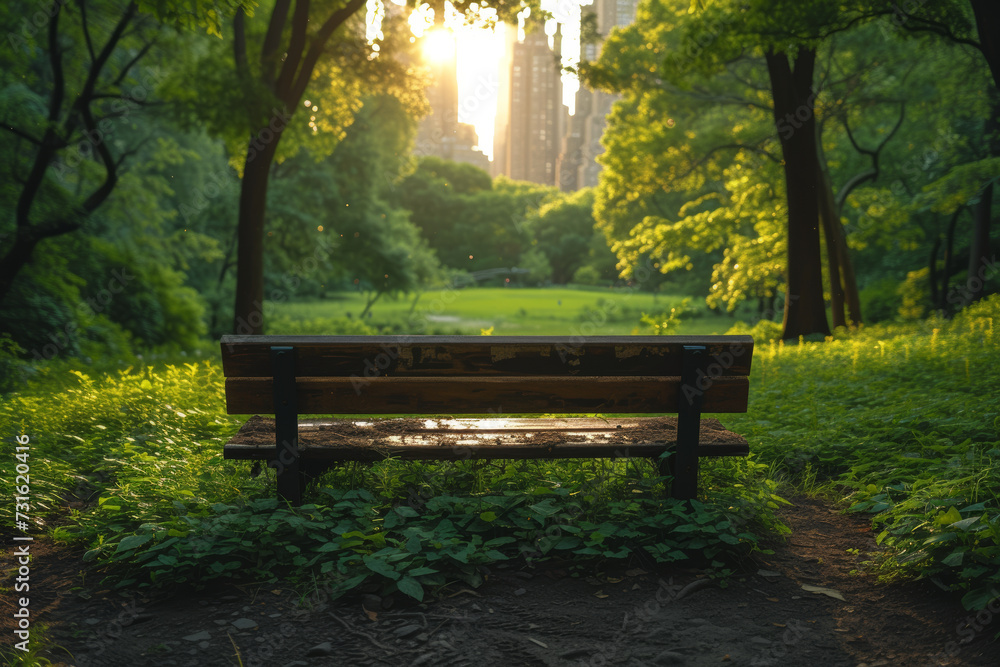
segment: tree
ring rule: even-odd
[[[31,259],[39,242],[79,230],[86,220],[105,203],[118,184],[126,160],[138,150],[138,145],[120,149],[115,135],[124,119],[147,103],[160,82],[158,71],[137,72],[137,67],[162,40],[161,24],[190,29],[196,25],[218,34],[221,17],[242,4],[233,0],[94,2],[80,0],[74,3],[56,2],[47,4],[47,24],[38,32],[44,32],[44,46],[36,50],[27,17],[43,15],[35,3],[16,2],[5,5],[6,25],[16,25],[22,16],[21,33],[11,32],[9,40],[18,57],[44,55],[21,81],[4,80],[3,127],[26,146],[17,152],[17,190],[13,239],[0,263],[0,303],[9,293],[16,277]]]
[[[972,47],[981,53],[992,75],[993,84],[990,109],[985,128],[984,144],[988,153],[987,160],[1000,156],[1000,36],[1000,6],[992,0],[969,0],[968,4],[961,0],[951,0],[924,6],[922,2],[914,8],[894,6],[881,12],[893,15],[894,22],[908,31],[938,35],[953,43]],[[997,173],[994,168],[990,176],[980,183],[980,190],[972,202],[973,233],[969,248],[968,271],[971,285],[977,285],[963,301],[967,303],[982,297],[985,283],[980,278],[988,261],[994,189]]]
[[[293,122],[307,102],[314,102],[305,95],[308,89],[340,109],[358,110],[350,103],[360,97],[360,91],[345,90],[344,82],[352,80],[371,84],[381,70],[371,66],[386,64],[394,48],[381,48],[378,58],[359,35],[347,32],[348,23],[366,4],[366,0],[344,0],[334,3],[311,3],[307,0],[275,0],[264,32],[252,33],[246,12],[237,11],[233,25],[233,62],[248,123],[243,139],[246,145],[239,204],[237,267],[234,325],[244,333],[260,333],[263,326],[264,276],[263,271],[263,239],[270,172],[283,137],[304,124]],[[349,120],[336,119],[325,126],[311,120],[308,127],[314,131],[340,133]],[[501,20],[513,18],[522,6],[500,1],[495,7]],[[460,10],[479,11],[479,4],[472,2],[459,2],[454,5]],[[347,94],[338,99],[330,95],[331,87]],[[435,1],[432,5],[441,14],[444,10],[444,1]],[[405,78],[397,84],[405,88],[413,83]],[[329,53],[329,46],[338,46],[335,54]],[[309,104],[310,110],[316,111],[319,105]],[[395,71],[405,73],[407,68],[401,67]]]
[[[734,67],[759,55],[766,61],[772,127],[781,146],[787,208],[786,298],[784,312],[784,335],[791,338],[810,333],[827,333],[822,274],[820,222],[824,225],[835,326],[860,319],[859,299],[839,213],[850,190],[878,175],[878,156],[903,120],[897,99],[896,112],[886,128],[890,137],[871,146],[855,143],[855,148],[873,162],[871,169],[847,177],[839,195],[835,195],[823,148],[822,119],[844,117],[843,95],[837,93],[824,108],[817,107],[817,99],[831,83],[829,65],[824,69],[816,65],[819,54],[828,54],[825,60],[840,58],[833,40],[877,19],[885,20],[889,5],[809,3],[739,2],[718,1],[694,3],[652,2],[640,8],[640,19],[629,29],[614,33],[605,45],[601,63],[615,63],[618,90],[673,90],[719,104],[740,104],[741,94],[722,94],[706,88],[706,80],[734,72]],[[702,140],[702,133],[688,132],[687,140],[708,151],[696,165],[709,174],[718,152],[764,150],[767,142],[719,141],[714,144]],[[739,79],[743,107],[752,111],[760,102],[756,82],[742,75]],[[587,78],[600,84],[608,72],[584,66]],[[832,83],[850,93],[852,74]],[[654,210],[643,214],[643,220],[663,214]],[[612,235],[625,241],[624,230],[613,230]],[[598,209],[611,210],[598,196]],[[650,128],[663,130],[661,123],[651,123]],[[627,190],[635,180],[623,183]],[[672,268],[673,260],[663,267]]]
[[[454,269],[471,271],[515,266],[532,244],[530,216],[559,192],[551,187],[499,178],[494,183],[487,173],[475,167],[426,156],[419,161],[414,172],[403,179],[395,190],[398,204],[409,211],[413,221],[444,264]]]
[[[576,271],[588,261],[592,238],[595,234],[593,213],[594,197],[593,191],[589,188],[572,193],[561,195],[548,202],[529,215],[528,222],[533,247],[537,248],[546,256],[551,267],[551,281],[558,284],[565,284],[571,281]]]

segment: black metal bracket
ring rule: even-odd
[[[705,367],[708,355],[706,346],[695,346],[685,345],[683,349],[680,384],[678,398],[678,421],[676,446],[674,454],[669,461],[674,477],[671,494],[676,499],[692,499],[696,498],[699,466],[698,454],[701,414],[706,387],[701,386],[705,379]]]
[[[302,482],[299,463],[298,436],[298,413],[296,396],[295,347],[273,346],[270,349],[273,377],[273,394],[275,421],[276,458],[270,463],[277,471],[277,490],[279,496],[297,506],[302,503]]]

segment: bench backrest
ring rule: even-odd
[[[505,337],[461,336],[224,336],[221,342],[228,414],[275,413],[275,376],[285,387],[294,375],[296,412],[307,414],[661,413],[675,413],[695,397],[703,412],[746,412],[753,341],[750,336],[527,336]]]

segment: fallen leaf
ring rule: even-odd
[[[623,581],[623,578],[619,578],[609,577],[607,579],[607,583],[615,584],[620,582]]]
[[[774,622],[772,622],[772,625],[783,628],[786,627],[786,624],[782,624]]]
[[[548,648],[548,646],[544,643],[536,639],[529,637],[528,636],[528,640],[544,648]]]
[[[805,584],[801,586],[803,590],[817,594],[822,594],[845,602],[845,599],[841,593],[834,589],[809,585]]]
[[[271,590],[271,593],[276,595],[280,595],[282,592],[282,590],[278,589],[273,589],[275,590]]]
[[[594,595],[599,598],[602,599],[609,597],[609,595],[605,594],[604,594],[602,590],[598,590]]]
[[[638,584],[633,584],[631,590],[637,590],[641,589],[640,585]]]
[[[765,599],[776,603],[779,602],[779,598],[773,597],[769,597]]]
[[[722,657],[721,661],[731,661],[731,658],[729,654],[727,654]]]
[[[635,568],[626,571],[625,574],[629,577],[639,576],[648,574],[648,572],[640,568]]]
[[[366,616],[373,622],[377,621],[377,612],[369,610],[362,605],[363,610]]]
[[[458,591],[447,596],[449,598],[457,596],[463,594],[470,594],[477,597],[482,597],[481,594],[473,590],[467,588],[463,588]]]

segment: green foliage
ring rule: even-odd
[[[886,278],[870,285],[860,291],[861,306],[866,320],[870,323],[884,322],[894,320],[899,316],[899,312],[901,300],[899,291],[900,285],[896,279]]]
[[[756,344],[773,343],[776,341],[781,340],[783,331],[780,323],[769,320],[760,320],[751,327],[742,322],[737,323],[726,332],[727,335],[752,335]]]
[[[641,317],[641,322],[647,326],[648,332],[654,335],[661,335],[676,334],[676,329],[681,325],[682,318],[686,318],[696,313],[690,306],[690,298],[685,298],[680,304],[671,308],[669,312],[665,312],[659,315],[648,315],[644,312]]]
[[[763,467],[751,465],[717,470],[712,479],[723,487],[747,485],[749,492],[712,488],[721,495],[705,503],[694,501],[689,509],[683,503],[642,496],[597,502],[594,495],[585,495],[582,502],[569,488],[542,486],[496,495],[418,497],[406,505],[361,489],[348,491],[324,489],[315,503],[291,511],[274,500],[260,500],[241,505],[214,504],[210,509],[195,509],[177,502],[178,517],[170,522],[143,524],[135,533],[90,550],[84,559],[121,564],[114,572],[119,585],[142,584],[159,585],[249,575],[267,580],[290,575],[301,578],[310,571],[323,578],[336,596],[371,578],[382,582],[385,593],[398,590],[420,601],[426,591],[457,580],[476,587],[484,580],[477,566],[521,556],[530,561],[572,556],[623,559],[640,549],[659,562],[694,559],[699,564],[714,563],[716,568],[756,547],[758,538],[748,526],[781,502],[759,479]],[[598,482],[585,486],[585,494],[600,493]]]
[[[599,284],[603,272],[609,279],[615,276],[615,259],[603,239],[603,235],[595,232],[595,222],[593,216],[594,192],[588,188],[576,192],[554,196],[536,209],[529,210],[526,222],[534,247],[544,254],[552,268],[552,281],[557,284],[566,284],[572,280],[584,284]],[[586,283],[576,279],[576,273],[586,265],[596,276],[589,278],[586,273],[582,276],[592,282]]]
[[[947,224],[942,215],[979,202],[986,184],[995,180],[997,158],[988,152],[991,80],[980,53],[969,53],[955,43],[899,27],[892,3],[765,2],[650,0],[638,4],[636,22],[607,36],[599,60],[581,64],[581,76],[592,85],[622,95],[609,116],[594,214],[626,277],[649,257],[662,273],[691,273],[693,294],[706,294],[709,306],[733,310],[743,301],[785,292],[786,215],[779,140],[812,116],[817,121],[821,165],[829,171],[837,215],[845,224],[852,249],[881,248],[854,260],[863,284],[889,277],[896,279],[925,264],[928,252]],[[769,51],[794,54],[800,48],[816,50],[815,97],[793,117],[774,120],[769,73],[763,58]],[[915,3],[909,22],[938,21],[954,39],[975,38],[969,3]],[[957,102],[946,109],[933,102],[943,96]],[[960,253],[965,232],[960,228],[955,247]],[[852,73],[843,79],[833,72]]]
[[[912,321],[921,319],[924,315],[930,300],[930,289],[929,282],[930,270],[928,266],[918,270],[908,272],[905,280],[899,286],[897,292],[901,302],[898,310],[899,318]]]
[[[732,561],[755,549],[762,530],[782,528],[771,515],[779,500],[763,466],[752,461],[708,462],[703,478],[704,498],[690,506],[664,499],[664,480],[648,462],[542,461],[495,464],[479,461],[440,464],[387,460],[370,466],[351,464],[329,472],[311,493],[312,504],[293,511],[273,501],[273,473],[251,477],[246,466],[222,460],[222,445],[240,420],[224,415],[222,376],[215,362],[120,371],[100,378],[77,370],[54,376],[0,399],[4,439],[27,432],[31,438],[33,518],[40,524],[63,509],[64,498],[80,499],[86,506],[72,511],[53,533],[56,539],[83,542],[89,549],[84,559],[103,569],[117,586],[197,583],[218,577],[322,576],[337,594],[371,579],[416,598],[451,581],[482,582],[478,565],[520,556],[532,560],[563,556],[622,559],[639,550],[662,562],[691,559],[724,577]],[[13,476],[3,461],[3,493],[12,493]],[[0,510],[9,523],[13,506]]]
[[[1000,440],[1000,414],[993,398],[1000,390],[1000,339],[994,329],[1000,318],[1000,297],[994,296],[958,315],[952,322],[934,321],[872,326],[819,343],[758,345],[754,352],[751,400],[748,415],[735,418],[731,427],[746,435],[760,462],[773,466],[775,473],[797,484],[812,476],[817,490],[849,500],[853,511],[872,512],[884,552],[872,556],[872,566],[886,578],[905,576],[930,577],[963,594],[967,608],[981,608],[1000,578]]]
[[[540,247],[533,247],[522,254],[518,262],[519,268],[526,269],[529,273],[524,277],[519,279],[519,282],[524,282],[528,284],[540,285],[548,281],[553,275],[553,268],[548,258],[544,252]]]
[[[433,157],[423,157],[418,163],[414,172],[401,180],[395,191],[398,204],[410,212],[411,219],[445,266],[469,271],[520,266],[525,255],[533,248],[528,219],[544,203],[559,195],[554,188],[499,178],[493,184],[485,172],[468,165],[447,162]],[[538,269],[538,257],[526,257]]]
[[[16,387],[23,385],[26,379],[26,369],[20,357],[25,351],[7,334],[0,334],[0,394],[12,390]]]
[[[754,356],[749,414],[726,416],[727,426],[748,436],[751,459],[707,461],[702,469],[701,495],[690,511],[663,497],[663,479],[643,461],[561,461],[432,463],[388,460],[369,466],[350,464],[327,473],[299,511],[279,507],[272,499],[273,472],[251,478],[244,465],[221,460],[221,447],[240,420],[224,415],[222,376],[215,362],[128,370],[99,378],[86,373],[54,374],[0,400],[4,438],[27,432],[31,437],[33,516],[40,522],[60,510],[66,496],[88,501],[53,532],[57,538],[84,541],[91,560],[119,585],[158,585],[248,574],[263,578],[320,576],[338,594],[368,579],[417,598],[450,581],[478,582],[478,565],[515,557],[623,558],[639,550],[662,562],[693,558],[723,576],[733,559],[753,549],[764,532],[786,530],[774,519],[779,481],[845,496],[855,511],[873,512],[885,552],[870,559],[882,575],[933,577],[963,594],[968,607],[982,606],[985,592],[997,584],[1000,511],[1000,414],[989,399],[1000,391],[996,322],[1000,322],[1000,297],[992,296],[958,314],[954,320],[874,326],[795,346],[760,335]],[[14,478],[4,469],[5,494]]]
[[[373,335],[381,332],[358,319],[325,317],[316,317],[308,319],[293,318],[283,315],[269,317],[266,323],[266,334],[271,335]]]

